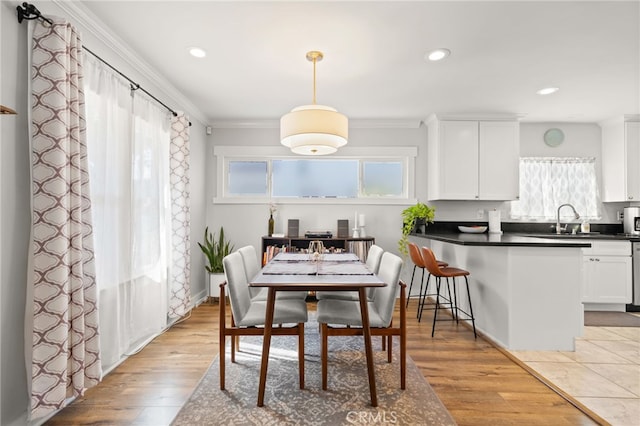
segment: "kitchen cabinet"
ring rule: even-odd
[[[433,200],[513,200],[518,198],[519,186],[519,123],[513,119],[479,120],[443,118],[433,115],[427,120],[428,130],[427,158],[428,190],[428,199]]]
[[[624,310],[624,304],[631,303],[632,291],[632,270],[631,243],[627,241],[589,241],[593,246],[583,249],[583,304],[603,304],[618,305],[620,310]],[[586,308],[587,310],[598,309],[597,305],[595,308]]]
[[[603,187],[602,202],[640,202],[640,116],[626,116],[601,123],[602,135],[602,161]]]

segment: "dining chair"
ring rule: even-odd
[[[261,264],[259,260],[254,247],[250,245],[239,248],[238,251],[242,257],[247,280],[248,282],[260,272]],[[277,299],[297,299],[306,300],[307,296],[307,292],[303,291],[292,292],[286,291],[288,292],[279,292],[276,294]],[[249,287],[251,299],[259,301],[266,301],[268,292],[267,288]]]
[[[392,336],[400,336],[400,377],[401,389],[406,389],[406,284],[400,280],[400,274],[403,262],[400,257],[388,252],[384,252],[377,275],[388,285],[374,288],[372,300],[368,301],[369,323],[372,336],[376,335],[386,337],[388,341],[387,345],[387,361],[392,363]],[[321,299],[317,305],[317,316],[321,329],[321,351],[322,389],[327,390],[328,336],[346,336],[363,335],[361,312],[359,300]],[[398,289],[400,298],[400,322],[399,327],[394,327],[392,322]]]
[[[380,246],[373,244],[369,249],[367,253],[366,264],[369,270],[375,274],[377,274],[380,266],[380,264],[384,251]],[[320,300],[325,299],[350,300],[359,301],[359,296],[357,291],[321,291],[316,293],[316,299]],[[373,288],[368,288],[367,293],[368,299],[371,300]]]
[[[225,390],[225,377],[226,337],[231,336],[231,362],[235,362],[235,338],[244,335],[264,335],[264,327],[266,308],[266,301],[251,299],[242,255],[237,251],[226,256],[223,261],[226,278],[226,282],[220,285],[219,354],[220,378],[220,389]],[[304,389],[304,324],[308,319],[308,315],[306,301],[299,299],[276,299],[273,323],[281,325],[272,329],[272,335],[298,335],[299,388]],[[226,304],[225,293],[228,286],[229,298],[234,323],[227,325],[226,319]]]

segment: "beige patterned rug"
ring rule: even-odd
[[[241,352],[237,354],[236,363],[232,364],[227,349],[226,391],[219,390],[219,365],[217,357],[193,393],[172,424],[176,426],[209,425],[371,425],[379,424],[410,425],[456,425],[454,420],[410,358],[407,359],[407,390],[400,390],[399,353],[398,343],[394,343],[394,355],[392,364],[386,363],[386,353],[380,350],[380,338],[374,338],[375,368],[379,407],[371,408],[362,337],[329,337],[329,379],[327,392],[321,389],[321,377],[318,324],[310,320],[305,330],[305,390],[299,390],[296,338],[288,336],[273,336],[264,407],[256,407],[262,338],[258,337],[241,337]]]

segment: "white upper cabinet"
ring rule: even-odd
[[[514,120],[505,121],[442,119],[433,115],[428,118],[428,150],[427,154],[428,196],[429,200],[513,200],[518,198],[519,188],[519,123]]]
[[[607,202],[640,202],[640,118],[636,116],[627,116],[601,123],[602,135],[602,160],[603,188],[602,201]]]

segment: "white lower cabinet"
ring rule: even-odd
[[[591,241],[592,248],[583,249],[583,262],[584,266],[583,277],[583,303],[594,304],[623,304],[631,303],[632,297],[632,269],[631,244],[627,241]]]

